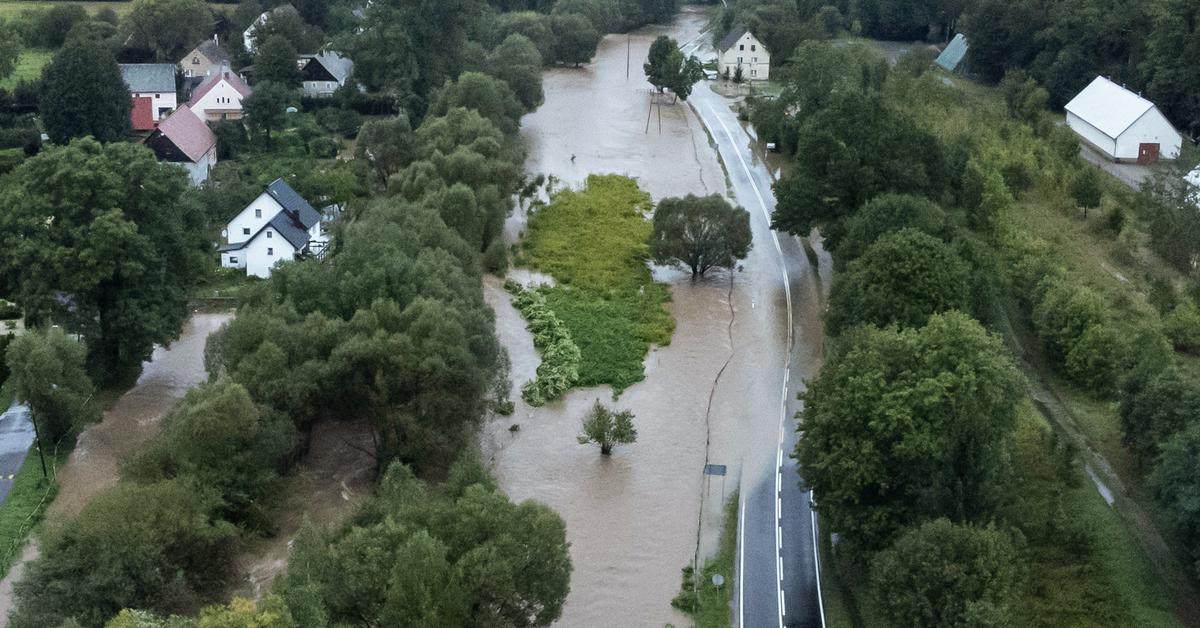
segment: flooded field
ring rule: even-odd
[[[484,290],[497,315],[497,331],[512,360],[514,415],[491,421],[482,434],[483,449],[500,483],[513,499],[538,499],[564,516],[575,568],[560,626],[637,626],[688,625],[688,619],[668,604],[680,587],[680,568],[713,551],[719,530],[722,499],[738,488],[744,462],[759,467],[774,461],[787,325],[778,261],[757,227],[755,249],[736,272],[716,272],[696,284],[684,273],[656,268],[655,277],[672,285],[673,301],[668,306],[678,324],[671,345],[653,349],[646,358],[646,378],[613,401],[609,388],[575,390],[559,402],[535,409],[520,401],[519,386],[532,377],[540,361],[521,315],[512,308],[499,280],[489,278]],[[662,106],[662,132],[658,131],[657,107],[645,132],[650,93],[640,68],[650,44],[658,34],[669,34],[682,43],[700,37],[706,21],[700,12],[686,12],[671,26],[606,37],[593,64],[580,69],[554,69],[545,74],[546,104],[522,120],[531,173],[545,173],[578,188],[589,173],[618,173],[634,177],[655,200],[687,194],[727,194],[724,172],[702,126],[686,103]],[[635,413],[639,442],[618,448],[608,459],[594,447],[576,443],[582,415],[595,399]],[[706,463],[728,465],[728,476],[707,480],[702,471]],[[525,216],[519,213],[507,224],[510,241],[522,231]],[[625,78],[627,46],[630,52],[630,79]]]

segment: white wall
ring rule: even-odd
[[[1151,108],[1138,121],[1117,138],[1116,147],[1116,158],[1125,161],[1136,161],[1139,156],[1139,144],[1144,143],[1156,143],[1160,145],[1160,158],[1169,160],[1177,158],[1181,148],[1182,138],[1174,129],[1168,120],[1161,114],[1157,108]]]
[[[193,112],[203,119],[212,120],[220,120],[225,113],[229,119],[237,119],[241,117],[242,108],[241,104],[242,96],[228,81],[222,79],[195,104],[191,108]]]
[[[236,268],[243,269],[247,267],[245,254],[245,250],[236,250],[221,253],[221,266],[224,268]]]
[[[769,79],[770,65],[770,54],[752,34],[747,31],[737,42],[720,55],[719,72],[723,78],[727,70],[731,79],[735,75],[737,66],[742,66],[743,79],[760,81]]]
[[[246,258],[246,264],[247,274],[265,278],[270,276],[272,267],[280,261],[292,261],[295,256],[295,250],[288,241],[277,234],[268,239],[265,232],[253,239],[242,251]]]
[[[1071,112],[1067,112],[1066,119],[1068,126],[1089,144],[1106,155],[1110,158],[1115,158],[1116,148],[1114,139],[1109,137],[1102,132]]]
[[[152,103],[152,111],[155,120],[160,120],[166,117],[170,112],[175,110],[178,106],[177,94],[174,92],[131,92],[131,97],[146,97],[150,99]]]
[[[200,160],[194,163],[184,162],[182,164],[188,172],[193,185],[198,187],[206,181],[212,168],[216,165],[216,149],[215,144]]]
[[[228,223],[225,234],[226,241],[231,244],[235,244],[245,242],[256,233],[283,208],[268,193],[264,192],[260,195]]]
[[[339,85],[336,81],[303,81],[303,92],[305,96],[314,97],[319,97],[330,96],[338,89]]]

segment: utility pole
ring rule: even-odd
[[[36,418],[30,407],[30,419],[35,431],[35,440],[43,474],[44,479],[48,479],[48,474],[43,452],[43,450]]]
[[[628,79],[630,75],[631,53],[631,35],[627,35],[627,67],[626,78]]]

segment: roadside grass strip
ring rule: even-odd
[[[732,598],[736,580],[734,572],[735,567],[739,495],[736,491],[727,499],[717,555],[705,561],[698,583],[692,565],[683,568],[681,591],[672,601],[671,605],[693,617],[695,628],[729,628],[732,624]],[[722,584],[718,586],[713,582],[716,575],[721,575]]]
[[[35,445],[29,452],[14,478],[12,489],[0,509],[0,578],[4,577],[21,555],[28,536],[41,522],[47,508],[53,502],[59,487],[53,476],[57,469],[67,461],[70,451],[57,450],[52,454],[48,451],[46,463],[51,475],[49,479],[43,478],[41,466]]]
[[[591,175],[583,189],[556,192],[549,204],[532,214],[525,239],[517,252],[516,263],[553,276],[557,285],[535,288],[544,298],[549,310],[564,324],[580,354],[577,386],[612,385],[615,395],[644,378],[643,360],[651,345],[668,345],[675,325],[664,305],[671,299],[667,285],[654,282],[647,264],[649,236],[652,228],[647,216],[651,203],[649,195],[639,189],[634,179],[616,175]]]

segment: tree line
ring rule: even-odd
[[[1048,621],[1036,608],[1052,608],[1060,620],[1070,603],[1045,597],[1045,584],[1064,560],[1058,548],[1072,547],[1071,565],[1092,574],[1077,586],[1115,593],[1115,585],[1097,570],[1095,541],[1062,514],[1079,479],[1070,450],[1030,419],[1024,380],[999,333],[1007,328],[1006,296],[1009,285],[1056,368],[1095,394],[1112,395],[1130,362],[1131,334],[1085,286],[1058,267],[1050,249],[1023,250],[1007,221],[1015,203],[1034,188],[1065,190],[1063,202],[1082,209],[1097,204],[1095,185],[1077,158],[1077,142],[1015,96],[1006,112],[985,114],[969,129],[947,111],[963,107],[962,96],[927,72],[929,57],[914,54],[893,68],[867,48],[806,41],[782,69],[783,93],[778,99],[753,100],[749,115],[763,141],[775,141],[792,161],[792,171],[775,183],[774,227],[803,237],[818,228],[839,272],[831,290],[825,324],[833,338],[826,365],[804,394],[797,455],[804,484],[813,489],[818,511],[840,540],[835,554],[869,572],[871,599],[888,624],[899,626],[1001,625],[1015,616],[1032,625]],[[1121,622],[1128,612],[1118,599],[1078,613],[1089,621]],[[1016,568],[1017,557],[1032,564],[1028,571]],[[1179,480],[1178,465],[1163,473]]]

